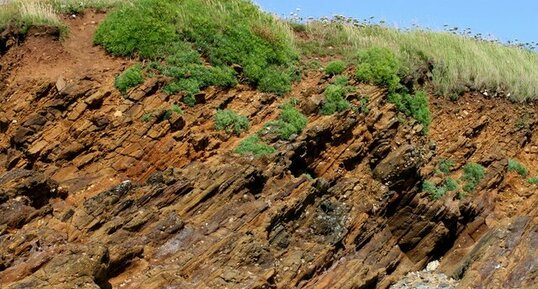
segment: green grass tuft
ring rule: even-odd
[[[247,117],[238,114],[230,110],[224,109],[226,110],[217,110],[214,118],[215,126],[216,130],[223,130],[229,133],[234,133],[239,136],[241,132],[249,128],[249,121]]]
[[[528,173],[529,173],[527,168],[518,161],[514,159],[510,159],[508,162],[508,171],[512,172],[513,171],[517,172],[519,175],[523,177],[527,177]]]
[[[262,142],[260,138],[256,134],[243,139],[235,150],[236,153],[243,155],[254,155],[255,157],[259,157],[272,154],[277,151],[273,147]]]
[[[347,66],[345,62],[340,60],[333,60],[335,61],[331,61],[325,68],[325,74],[332,76],[334,75],[338,75],[344,72]]]
[[[144,77],[142,71],[141,65],[137,64],[127,69],[115,78],[115,86],[118,90],[124,94],[131,88],[143,83],[144,81]]]

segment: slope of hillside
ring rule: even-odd
[[[199,85],[195,91],[180,90],[173,93],[164,88],[172,82],[192,79],[194,74],[168,75],[150,62],[173,66],[169,58],[147,59],[110,55],[102,46],[94,46],[94,34],[107,15],[90,9],[75,17],[63,17],[70,33],[60,42],[57,28],[32,27],[24,38],[8,29],[1,36],[0,91],[0,288],[389,288],[409,272],[423,270],[430,261],[441,260],[437,272],[455,278],[460,288],[534,288],[538,281],[538,198],[536,180],[538,173],[538,109],[535,103],[515,103],[506,98],[491,98],[471,89],[455,100],[425,94],[431,122],[428,130],[415,109],[424,109],[424,102],[414,102],[422,87],[406,84],[403,76],[394,91],[383,82],[376,85],[355,78],[361,63],[323,70],[336,56],[290,58],[302,71],[296,82],[287,66],[270,67],[272,75],[284,75],[289,87],[284,90],[260,92],[265,74],[249,74],[244,71],[249,63],[220,63],[218,53],[212,61],[203,51],[215,51],[211,44],[201,49],[200,60],[176,66],[205,71],[232,69],[237,86]],[[234,133],[216,129],[215,113],[225,108],[248,118],[250,124]],[[118,91],[118,76],[141,62],[145,79],[122,92]],[[237,153],[237,147],[253,134],[272,149],[260,156]],[[302,113],[308,122],[302,129]],[[192,37],[192,46],[202,40]],[[299,33],[300,42],[309,38]],[[184,100],[190,94],[195,103]]]

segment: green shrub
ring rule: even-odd
[[[414,118],[423,125],[423,132],[427,133],[432,120],[431,118],[431,114],[429,110],[429,103],[427,93],[419,91],[414,96],[406,93],[391,93],[388,97],[388,101],[394,103],[398,109],[407,115]]]
[[[348,77],[343,75],[338,75],[340,76],[335,77],[334,81],[334,85],[342,86],[345,87],[347,86],[349,82],[349,78]]]
[[[331,61],[325,68],[325,74],[333,76],[334,75],[338,75],[344,72],[347,66],[345,62],[340,60],[334,60],[336,61]]]
[[[170,109],[165,110],[164,115],[163,113],[162,118],[163,120],[167,120],[169,119],[175,114],[182,115],[183,113],[182,109],[177,105],[175,104],[171,106]]]
[[[528,179],[528,183],[535,185],[538,185],[538,177],[533,177]]]
[[[393,92],[399,87],[400,79],[398,75],[400,68],[400,63],[393,52],[390,50],[385,48],[373,47],[359,52],[358,57],[359,62],[356,71],[356,76],[357,80],[387,87],[391,93]]]
[[[440,198],[446,194],[446,188],[442,186],[438,187],[433,183],[430,181],[424,181],[422,188],[422,191],[428,193],[433,200],[436,200]]]
[[[458,189],[458,182],[452,178],[450,178],[450,177],[446,179],[444,185],[447,191],[454,191]]]
[[[149,112],[147,113],[146,113],[141,117],[141,121],[144,122],[148,122],[154,117],[153,113]]]
[[[438,170],[440,173],[447,174],[451,171],[454,165],[454,161],[453,161],[449,159],[441,159],[438,165]]]
[[[242,155],[246,155],[251,154],[258,157],[271,154],[277,151],[271,146],[263,143],[257,135],[253,135],[243,139],[235,150],[235,152]]]
[[[527,168],[518,161],[514,159],[510,159],[508,162],[508,171],[513,171],[517,172],[520,176],[525,177],[528,175],[528,171]]]
[[[280,95],[289,92],[295,71],[294,66],[299,59],[294,46],[292,33],[288,26],[274,17],[259,10],[257,6],[248,1],[238,0],[219,1],[213,0],[186,0],[182,1],[154,0],[133,0],[108,14],[107,18],[100,24],[95,35],[94,43],[101,45],[109,52],[115,55],[134,56],[154,60],[152,66],[163,74],[175,78],[164,90],[168,93],[184,92],[188,95],[187,102],[192,103],[192,94],[210,85],[225,87],[233,86],[237,83],[234,71],[229,66],[237,64],[243,67],[243,75],[247,81],[263,91],[275,93]],[[207,67],[202,60],[202,54],[212,67]]]
[[[137,55],[144,58],[150,58],[161,57],[165,55],[171,43],[177,42],[178,36],[176,30],[173,24],[173,19],[178,17],[178,11],[174,4],[175,1],[159,0],[137,0],[133,4],[127,3],[110,13],[106,17],[96,30],[94,38],[95,43],[101,45],[110,53],[114,55],[125,56],[130,56]]]
[[[325,90],[324,94],[325,96],[325,100],[320,110],[321,114],[326,115],[330,115],[339,112],[344,111],[350,108],[350,104],[345,97],[347,92],[347,88],[345,86],[333,84],[328,86]]]
[[[232,132],[238,135],[243,131],[249,129],[249,121],[247,117],[239,115],[233,111],[225,109],[226,110],[222,110],[218,109],[214,117],[215,127],[218,130],[223,130],[230,134]]]
[[[285,140],[289,140],[292,135],[297,135],[301,133],[306,126],[308,121],[307,117],[297,110],[292,103],[287,103],[281,106],[281,112],[279,118],[275,121],[270,122],[265,126],[271,130],[275,130],[278,134],[281,139]]]
[[[425,181],[423,182],[422,191],[428,193],[433,200],[434,200],[438,199],[442,197],[448,192],[452,191],[456,191],[458,188],[458,182],[451,178],[447,178],[443,183],[442,185],[438,186],[436,186],[433,182],[429,181]]]
[[[142,73],[142,69],[140,65],[134,65],[126,70],[116,77],[115,82],[115,87],[121,92],[125,94],[129,89],[138,85],[144,82],[144,78]]]
[[[275,70],[270,70],[263,74],[263,75],[259,80],[258,85],[258,89],[263,92],[274,93],[278,95],[283,95],[289,92],[291,88],[291,80],[288,74],[279,72]]]
[[[484,178],[485,174],[485,168],[482,166],[478,164],[474,163],[469,163],[463,167],[464,173],[462,178],[465,182],[463,189],[465,192],[469,192],[474,191],[479,182]]]

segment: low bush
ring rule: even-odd
[[[469,192],[474,191],[474,190],[480,181],[484,178],[485,174],[485,168],[482,166],[478,164],[474,163],[470,163],[466,165],[463,168],[464,173],[462,178],[465,182],[463,188],[465,192]]]
[[[293,43],[293,35],[288,26],[274,17],[259,10],[257,6],[249,1],[237,0],[222,1],[210,0],[187,0],[183,1],[151,0],[133,0],[128,4],[122,5],[111,13],[107,17],[99,26],[95,35],[95,43],[101,45],[109,52],[116,55],[133,56],[153,60],[156,68],[164,74],[176,78],[164,89],[168,93],[184,92],[188,95],[187,102],[192,103],[192,95],[197,91],[211,85],[226,87],[236,85],[236,74],[230,69],[230,65],[241,65],[243,78],[262,91],[282,95],[290,90],[295,71],[294,67],[299,59]],[[212,68],[204,66],[202,56],[208,61]]]
[[[325,96],[325,100],[319,112],[324,115],[330,115],[339,112],[344,111],[350,108],[350,104],[345,97],[348,91],[346,87],[342,85],[334,84],[328,86],[325,90],[324,94]]]
[[[214,118],[215,126],[216,130],[223,130],[229,133],[234,133],[238,135],[243,131],[248,129],[249,125],[249,121],[247,117],[238,114],[230,110],[224,109],[226,110],[217,110]]]
[[[289,140],[293,135],[297,135],[301,133],[306,126],[308,121],[307,117],[294,107],[293,103],[287,103],[281,106],[281,112],[278,119],[275,121],[270,122],[266,124],[266,128],[270,131],[276,131],[278,134],[280,139]]]
[[[538,177],[533,177],[528,179],[528,183],[535,185],[538,185]]]
[[[115,86],[118,90],[124,94],[131,88],[143,83],[144,81],[144,77],[142,71],[141,65],[137,64],[132,66],[126,70],[116,77],[115,82]]]
[[[454,161],[449,159],[441,159],[438,165],[438,170],[440,173],[447,174],[451,171],[454,165]]]
[[[432,120],[431,115],[429,108],[429,103],[427,93],[420,91],[415,94],[416,95],[411,95],[407,93],[391,93],[388,97],[388,101],[394,103],[398,109],[407,115],[414,118],[423,125],[423,132],[427,133]]]
[[[442,184],[443,185],[436,186],[433,182],[429,181],[425,181],[423,182],[422,191],[428,193],[433,200],[435,200],[439,199],[444,196],[447,192],[454,191],[458,190],[458,185],[457,181],[451,178],[447,178]]]
[[[243,139],[235,150],[236,153],[243,155],[254,155],[255,157],[259,157],[272,154],[277,151],[273,147],[262,142],[260,138],[256,134]]]
[[[358,55],[358,63],[356,71],[356,78],[360,81],[382,86],[386,86],[389,90],[389,92],[394,92],[399,87],[400,79],[398,75],[400,68],[400,62],[392,51],[386,48],[374,47],[360,51]]]
[[[327,65],[325,68],[325,74],[332,76],[334,75],[338,75],[344,72],[347,66],[345,62],[340,60],[334,60],[327,64]]]
[[[183,113],[182,109],[177,105],[175,104],[171,106],[170,109],[165,110],[162,116],[162,120],[167,120],[171,118],[174,114],[182,115]]]
[[[520,176],[525,177],[527,177],[528,173],[528,172],[527,168],[518,161],[514,159],[510,159],[508,162],[508,171],[512,172],[513,171],[517,172]]]

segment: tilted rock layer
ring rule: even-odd
[[[113,86],[114,77],[132,62],[107,56],[100,48],[91,46],[93,31],[104,15],[89,13],[69,21],[71,37],[59,43],[47,31],[31,30],[25,42],[14,38],[0,61],[0,205],[0,283],[2,288],[389,288],[409,272],[422,270],[430,261],[442,259],[438,272],[457,279],[460,288],[534,288],[538,282],[538,188],[507,169],[507,158],[517,158],[535,173],[538,166],[537,105],[518,105],[469,93],[455,102],[432,97],[430,106],[434,119],[429,135],[422,135],[420,125],[398,113],[393,105],[385,101],[385,90],[355,83],[359,95],[369,95],[368,114],[350,111],[331,116],[319,116],[316,112],[328,81],[320,72],[309,72],[294,88],[287,99],[260,93],[244,85],[228,90],[209,89],[197,97],[199,104],[167,120],[158,116],[180,99],[160,92],[162,80],[153,78],[123,96]],[[233,154],[233,149],[242,138],[215,131],[212,119],[217,108],[229,108],[251,119],[250,134],[278,116],[279,106],[294,96],[310,119],[306,130],[291,141],[275,141],[276,155],[258,159]],[[435,201],[419,189],[423,181],[432,177],[440,159],[454,159],[453,178],[461,176],[461,167],[472,160],[487,167],[486,177],[474,191],[461,200],[451,193]],[[147,112],[156,115],[149,122],[140,121]]]

